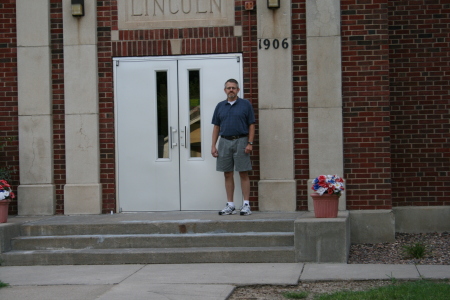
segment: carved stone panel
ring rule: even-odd
[[[199,27],[224,26],[234,26],[234,1],[218,0],[118,0],[119,29],[149,29],[172,28]]]

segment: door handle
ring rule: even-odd
[[[180,139],[180,146],[187,148],[187,144],[186,140],[187,136],[186,127],[185,125],[184,130],[182,127],[180,134],[181,132]]]
[[[172,128],[171,126],[170,129],[170,140],[171,148],[172,148],[177,146],[177,142],[175,142],[174,143],[173,134],[177,132],[177,130]]]

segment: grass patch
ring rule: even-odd
[[[1,281],[0,282],[0,288],[8,287],[10,285]]]
[[[427,249],[425,245],[422,243],[419,242],[412,245],[404,245],[403,248],[404,255],[407,257],[411,257],[413,258],[420,259],[424,257],[427,253]]]
[[[366,291],[343,291],[330,294],[324,294],[316,296],[314,299],[319,300],[358,300],[362,299],[367,300],[383,300],[387,299],[406,300],[423,300],[427,299],[440,300],[445,300],[449,299],[450,291],[450,284],[443,282],[436,282],[425,280],[418,280],[420,281],[406,282],[377,288]]]
[[[308,295],[308,293],[306,292],[285,292],[282,294],[285,298],[290,299],[305,299]]]

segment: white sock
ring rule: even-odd
[[[249,205],[250,206],[249,200],[244,200],[243,203],[245,205]]]
[[[235,207],[234,202],[228,202],[228,206],[233,207]]]

